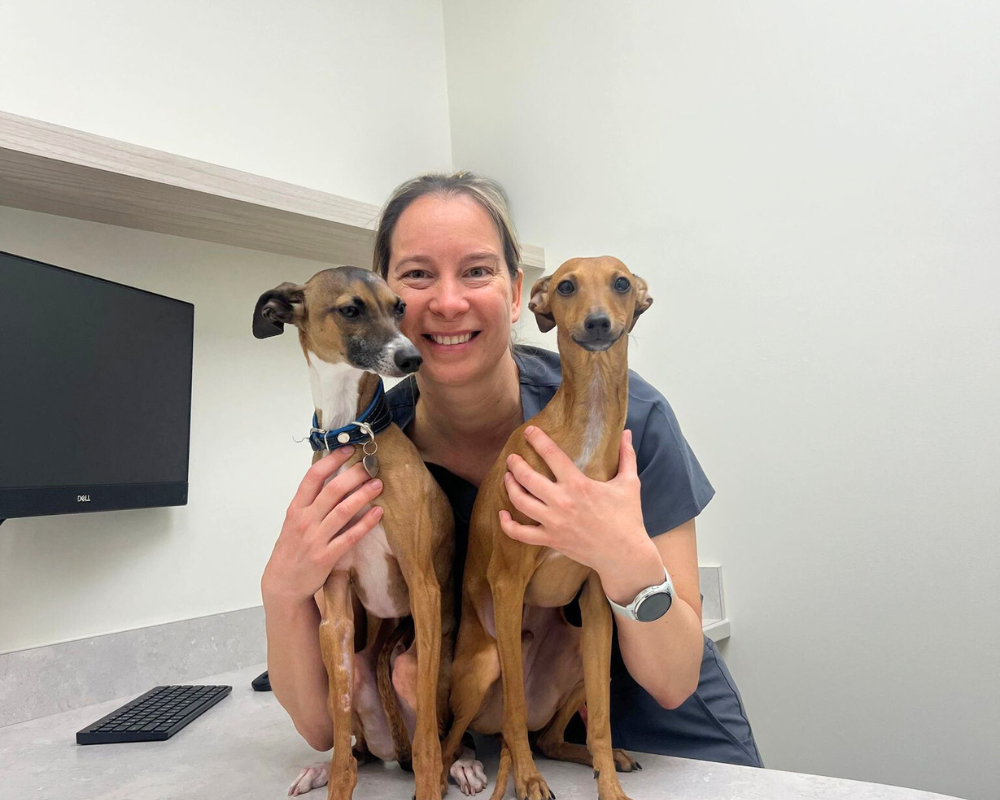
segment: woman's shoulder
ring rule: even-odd
[[[413,419],[417,394],[416,381],[413,375],[409,375],[392,387],[386,390],[385,397],[393,420],[401,429],[405,429]]]

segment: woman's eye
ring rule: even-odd
[[[427,278],[429,275],[426,271],[417,269],[409,271],[403,275],[403,279],[414,279],[418,280]]]
[[[620,293],[624,293],[628,291],[631,287],[631,285],[627,278],[623,277],[618,277],[615,281],[613,285],[614,290]]]
[[[568,280],[564,280],[557,285],[557,290],[560,294],[565,296],[571,294],[575,291],[575,287],[573,283]]]
[[[357,306],[353,305],[342,307],[339,310],[342,315],[347,318],[356,318],[360,314],[360,310]]]
[[[480,278],[489,276],[491,273],[489,267],[474,267],[469,270],[468,275],[474,278]]]

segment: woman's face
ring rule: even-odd
[[[391,238],[388,283],[407,305],[400,328],[424,356],[420,374],[426,380],[452,386],[468,385],[496,368],[510,344],[511,325],[519,319],[522,273],[513,283],[504,260],[500,235],[486,210],[466,194],[447,196],[424,195],[411,203],[399,217]]]

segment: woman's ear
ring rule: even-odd
[[[522,291],[524,274],[522,269],[518,267],[516,277],[512,280],[511,295],[511,299],[512,303],[511,307],[512,315],[511,322],[515,323],[520,319],[522,303]]]
[[[636,291],[636,297],[632,322],[629,328],[630,333],[639,316],[647,310],[653,302],[653,298],[649,295],[647,282],[638,275],[633,273],[634,284]]]
[[[532,287],[529,308],[536,316],[536,321],[541,332],[546,332],[555,327],[555,321],[550,309],[548,288],[551,276],[544,276],[536,281]]]

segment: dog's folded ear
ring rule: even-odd
[[[255,307],[253,319],[253,335],[259,339],[269,338],[283,333],[284,324],[294,324],[301,319],[304,309],[304,294],[303,287],[292,283],[286,282],[260,296]]]
[[[647,282],[638,275],[633,273],[634,284],[636,291],[636,298],[633,317],[632,321],[629,327],[629,333],[634,327],[639,316],[647,310],[653,302],[653,298],[649,295]]]
[[[535,315],[538,326],[541,332],[546,332],[552,329],[556,324],[550,308],[549,297],[549,283],[552,276],[544,276],[536,281],[532,287],[528,307]]]

